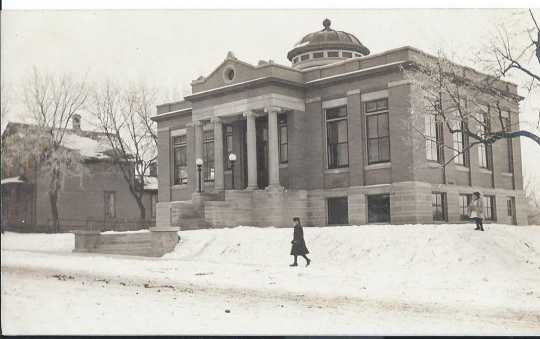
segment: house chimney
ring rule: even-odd
[[[73,130],[80,131],[81,129],[81,116],[78,114],[74,114],[72,117],[72,126]]]

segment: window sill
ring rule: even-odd
[[[188,187],[189,183],[185,183],[187,184],[182,184],[172,185],[172,188],[173,190],[184,189]]]
[[[391,162],[387,162],[383,163],[375,164],[368,165],[364,167],[364,170],[371,170],[387,168],[391,168],[392,166]]]
[[[280,163],[279,167],[282,168],[288,168],[288,163]]]
[[[442,164],[436,161],[431,160],[427,160],[428,167],[431,168],[442,168],[443,166]]]
[[[488,174],[492,174],[492,171],[488,169],[483,168],[479,168],[479,172],[482,173]]]
[[[462,165],[455,165],[455,168],[457,171],[468,172],[470,171],[470,168],[467,167]]]
[[[512,177],[513,175],[513,173],[509,172],[502,172],[501,175],[504,176]]]
[[[349,168],[347,167],[345,168],[327,169],[323,172],[326,174],[334,174],[345,173],[349,172]]]

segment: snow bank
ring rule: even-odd
[[[141,229],[143,230],[129,231],[109,231],[101,232],[101,234],[129,234],[142,233],[146,233],[151,232],[147,229]]]
[[[7,250],[41,251],[42,252],[71,252],[74,248],[74,234],[70,233],[51,234],[35,233],[25,233],[25,234],[10,232],[5,232],[1,237],[1,245],[2,251]]]
[[[70,252],[73,247],[73,235],[31,235],[7,234],[2,237],[2,266],[38,269],[113,277],[137,281],[151,281],[157,284],[179,284],[214,289],[254,290],[265,295],[310,295],[316,298],[357,298],[361,300],[382,300],[431,305],[450,305],[454,308],[494,307],[503,312],[518,310],[540,314],[540,228],[503,225],[486,225],[486,232],[474,231],[474,225],[382,225],[303,228],[312,265],[305,269],[303,259],[299,258],[299,267],[291,268],[290,244],[293,229],[289,228],[276,228],[238,227],[226,229],[211,229],[179,232],[181,240],[175,251],[160,258],[148,258],[67,253],[59,255],[14,251],[9,249],[29,249]]]

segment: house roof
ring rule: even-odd
[[[109,143],[106,133],[93,131],[67,129],[62,140],[62,146],[68,149],[79,152],[83,159],[88,160],[95,160],[110,159],[109,153],[113,150]],[[13,122],[9,122],[2,136],[18,133],[22,137],[31,133],[36,133],[40,128],[39,126],[32,124]]]
[[[18,177],[14,177],[6,178],[2,179],[0,183],[1,185],[10,184],[17,184],[24,183],[26,182],[22,176],[16,176]]]

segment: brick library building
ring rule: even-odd
[[[159,151],[158,172],[159,187],[156,224],[162,226],[178,226],[182,229],[245,225],[282,227],[292,225],[291,218],[297,216],[308,226],[334,225],[456,223],[465,222],[471,194],[477,190],[482,194],[486,222],[526,225],[526,203],[523,187],[520,139],[498,141],[489,148],[477,146],[443,167],[437,157],[452,158],[454,152],[450,147],[441,152],[432,152],[431,140],[413,135],[419,132],[409,128],[415,97],[420,95],[405,75],[403,65],[419,58],[435,58],[419,50],[408,46],[373,54],[353,34],[332,29],[330,20],[326,19],[321,30],[305,35],[287,54],[291,66],[280,65],[270,61],[260,61],[256,66],[239,60],[230,52],[222,63],[210,74],[192,81],[192,93],[182,101],[159,105],[154,119],[158,126]],[[426,119],[420,126],[429,135],[433,130],[439,142],[459,147],[464,140],[444,128],[437,129],[435,120]],[[505,110],[515,126],[518,122],[519,102]],[[500,81],[510,95],[517,95],[517,85]]]

